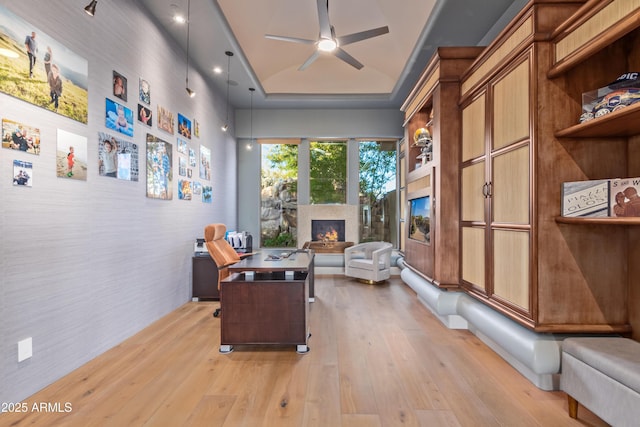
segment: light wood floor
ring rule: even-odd
[[[26,400],[29,404],[36,402],[70,403],[71,411],[67,413],[0,414],[0,426],[187,426],[318,426],[322,427],[393,426],[606,426],[603,422],[581,406],[578,421],[568,418],[566,396],[561,392],[545,392],[535,387],[468,331],[448,330],[418,302],[413,291],[397,279],[378,286],[367,285],[338,276],[317,276],[316,281],[316,302],[310,305],[311,351],[305,355],[298,355],[293,347],[279,348],[237,347],[232,354],[219,354],[219,320],[210,316],[218,302],[190,302],[121,344]]]

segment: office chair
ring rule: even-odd
[[[220,282],[229,275],[227,267],[241,260],[241,258],[229,243],[225,240],[226,230],[226,225],[218,223],[207,225],[204,230],[205,242],[206,247],[211,257],[214,261],[218,269],[218,290],[220,290]],[[217,308],[212,315],[218,318],[222,308]],[[223,296],[220,295],[221,304]]]

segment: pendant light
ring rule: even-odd
[[[94,16],[95,14],[97,4],[97,0],[91,0],[90,4],[85,7],[84,9],[87,14],[91,16]]]
[[[189,86],[189,71],[190,57],[189,53],[190,39],[190,0],[188,0],[187,19],[187,55],[186,78],[186,90],[189,96],[189,97],[193,98],[195,96],[195,92]]]
[[[230,78],[230,62],[231,58],[234,54],[230,51],[225,51],[225,53],[228,57],[227,77],[226,106],[226,119],[224,124],[221,128],[223,132],[227,131],[229,127],[229,100]]]
[[[250,140],[248,144],[247,145],[247,150],[252,150],[253,144],[253,95],[255,90],[256,89],[251,87],[249,88],[250,94]]]

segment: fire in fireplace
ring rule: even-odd
[[[345,220],[311,220],[311,241],[334,241],[345,242]]]

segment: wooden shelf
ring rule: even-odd
[[[640,134],[640,101],[622,109],[598,118],[557,131],[555,135],[559,138],[594,138],[617,137],[627,137]]]
[[[606,217],[593,217],[589,218],[581,217],[556,217],[555,220],[558,223],[570,224],[585,225],[621,225],[625,226],[630,225],[640,225],[640,217],[626,218]]]

